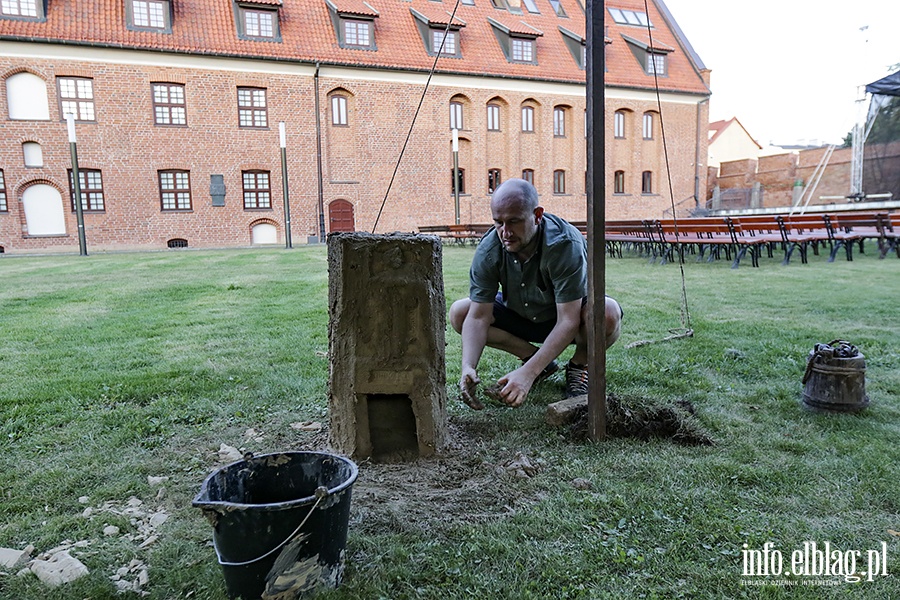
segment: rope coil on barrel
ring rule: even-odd
[[[810,354],[806,370],[802,380],[805,385],[814,369],[814,365],[833,358],[853,358],[859,355],[858,347],[844,340],[837,339],[832,341],[827,344],[816,344],[812,353]],[[861,368],[846,368],[833,366],[829,366],[829,372],[848,374],[859,373]]]
[[[296,537],[320,503],[324,499],[329,496],[329,490],[324,486],[318,486],[314,492],[316,500],[310,510],[299,525],[289,535],[286,539],[271,550],[256,558],[247,561],[237,562],[232,562],[224,561],[216,544],[213,544],[219,564],[223,566],[235,567],[246,566],[263,560],[280,550]]]

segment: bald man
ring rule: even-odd
[[[505,351],[521,359],[521,366],[498,379],[500,400],[512,407],[522,406],[533,386],[559,370],[556,360],[568,345],[575,343],[575,352],[566,367],[566,397],[587,393],[587,258],[586,241],[578,229],[559,217],[543,212],[535,187],[523,179],[509,179],[492,194],[491,207],[494,228],[483,237],[476,251],[470,271],[470,296],[454,302],[450,310],[450,324],[462,337],[461,397],[466,404],[477,411],[484,407],[477,396],[477,367],[485,346]],[[623,313],[619,303],[607,296],[605,303],[607,348],[618,339]]]

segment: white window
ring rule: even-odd
[[[49,103],[46,82],[35,74],[24,72],[10,76],[6,81],[6,87],[8,107],[8,115],[10,119],[33,120],[50,120]]]
[[[75,115],[75,119],[81,121],[95,121],[94,99],[91,79],[66,77],[60,77],[58,81],[62,115],[71,114]]]
[[[43,159],[42,148],[40,144],[35,142],[26,142],[22,144],[24,160],[24,165],[27,167],[43,167],[44,163]]]
[[[523,4],[524,4],[529,13],[539,14],[540,12],[534,0],[523,0]]]
[[[654,74],[661,76],[666,75],[666,55],[648,52],[647,56],[646,73],[651,75]]]
[[[642,128],[643,134],[643,139],[648,140],[653,139],[653,114],[649,112],[643,114]]]
[[[432,30],[432,36],[433,44],[432,49],[435,54],[439,53],[445,55],[457,55],[457,33],[454,31],[447,31],[445,35],[445,30],[441,29],[439,30]]]
[[[549,0],[549,1],[557,16],[562,17],[566,17],[567,15],[561,4],[558,0]]]
[[[463,130],[463,107],[461,102],[450,102],[450,129],[456,129]]]
[[[257,88],[238,88],[238,100],[239,126],[244,127],[253,127],[262,128],[267,127],[267,111],[266,90]]]
[[[614,21],[619,24],[646,27],[652,27],[652,23],[649,20],[646,13],[623,9],[609,8],[608,10]]]
[[[269,11],[259,11],[244,9],[245,29],[246,36],[270,38],[274,37],[275,33],[274,19],[275,15]]]
[[[553,132],[555,137],[565,137],[566,133],[565,121],[566,111],[564,108],[558,107],[554,109],[554,125]]]
[[[614,138],[625,138],[625,116],[624,112],[620,111],[616,111],[614,115]]]
[[[500,131],[500,107],[495,104],[489,104],[487,107],[487,129],[490,131]]]
[[[522,132],[534,132],[534,107],[527,106],[522,108]]]
[[[344,41],[347,46],[371,47],[370,23],[365,21],[344,20]]]
[[[37,0],[3,0],[0,3],[0,11],[3,15],[29,17],[38,17],[37,6]]]
[[[162,29],[166,27],[165,12],[165,6],[163,2],[157,1],[133,0],[132,5],[133,17],[134,25],[138,27],[144,27]]]
[[[517,62],[534,62],[534,49],[533,40],[529,39],[524,39],[514,38],[511,40],[512,44],[512,51],[511,53],[512,61]]]
[[[339,126],[348,126],[348,118],[347,97],[339,95],[335,95],[331,97],[332,117],[332,125]]]

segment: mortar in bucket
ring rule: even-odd
[[[804,388],[802,395],[804,406],[816,410],[847,412],[856,412],[864,409],[870,404],[865,389],[865,377],[866,365],[864,355],[858,351],[857,347],[843,340],[835,340],[827,344],[816,344],[813,350],[809,353],[807,367],[802,381]]]
[[[213,539],[215,550],[223,571],[229,598],[246,600],[267,599],[289,600],[306,596],[318,587],[338,587],[343,573],[343,558],[348,532],[352,486],[358,475],[357,465],[345,457],[320,452],[284,452],[245,458],[215,471],[206,478],[192,504],[202,510],[214,528]]]

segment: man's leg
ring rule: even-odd
[[[537,348],[530,343],[508,332],[495,327],[489,327],[487,338],[487,345],[514,355],[520,359],[526,359],[533,355]],[[449,314],[451,325],[456,332],[461,334],[463,323],[468,313],[471,302],[467,297],[454,302],[451,306]]]
[[[588,360],[587,349],[587,329],[588,319],[587,302],[582,306],[580,327],[576,339],[576,349],[566,368],[566,396],[571,397],[586,394],[588,390],[587,365]],[[621,323],[623,316],[623,310],[616,300],[607,296],[605,300],[605,309],[606,345],[607,349],[617,341],[621,333]]]

